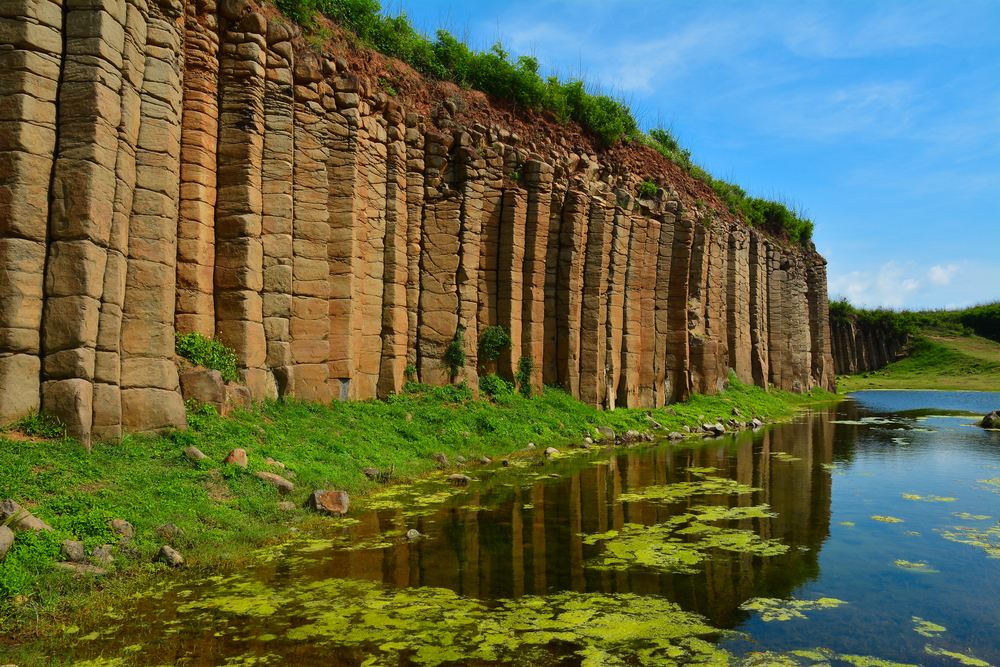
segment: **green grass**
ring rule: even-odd
[[[301,508],[314,489],[344,489],[357,498],[379,487],[360,472],[361,467],[394,468],[396,479],[414,478],[435,468],[434,453],[444,452],[453,463],[459,454],[472,461],[482,455],[498,458],[522,450],[529,441],[543,447],[578,444],[599,425],[609,425],[617,432],[650,430],[644,409],[623,409],[605,413],[589,407],[557,389],[548,388],[531,400],[514,392],[475,401],[467,387],[408,385],[408,391],[387,401],[317,404],[292,401],[270,403],[223,419],[210,408],[191,408],[188,431],[157,436],[125,436],[119,443],[95,443],[90,455],[73,439],[28,437],[16,428],[0,433],[0,498],[11,497],[52,526],[55,531],[28,538],[21,533],[0,566],[0,635],[22,633],[36,624],[35,612],[49,626],[88,605],[99,585],[86,578],[74,578],[54,567],[62,539],[79,539],[89,548],[116,541],[105,522],[122,517],[135,526],[134,555],[119,553],[111,576],[99,583],[112,598],[165,567],[150,562],[162,543],[152,536],[156,527],[167,522],[179,525],[187,535],[173,544],[192,566],[235,566],[252,555],[253,548],[291,538],[293,526],[308,527],[325,521],[300,509],[290,512],[278,510],[279,494],[251,473],[266,469],[265,456],[284,462],[297,488],[289,498]],[[824,391],[801,397],[733,383],[723,397],[694,396],[687,402],[670,406],[678,415],[655,409],[651,415],[669,431],[730,418],[735,406],[746,421],[755,415],[769,421],[794,414],[796,404],[834,398]],[[248,470],[220,463],[234,447],[248,450]],[[182,451],[193,444],[210,458],[195,464]],[[20,427],[39,427],[33,420]]]
[[[1000,391],[1000,344],[985,338],[930,329],[922,329],[907,345],[907,357],[875,372],[850,376],[837,376],[838,391],[845,392],[867,389],[919,389]]]

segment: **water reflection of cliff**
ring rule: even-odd
[[[820,413],[755,434],[692,446],[617,450],[607,466],[582,463],[559,478],[518,489],[497,485],[475,493],[429,518],[412,520],[410,526],[437,537],[381,550],[336,553],[303,576],[375,579],[396,587],[432,586],[448,588],[467,596],[489,599],[562,591],[653,594],[665,596],[725,627],[740,621],[739,604],[753,596],[782,597],[818,574],[818,553],[829,530],[831,492],[830,473],[820,465],[832,461],[832,426]],[[584,545],[581,535],[621,528],[625,523],[658,524],[684,507],[614,501],[623,492],[690,479],[689,467],[715,467],[718,474],[761,489],[752,495],[696,497],[687,504],[725,503],[744,506],[768,503],[778,514],[777,519],[746,519],[735,527],[752,530],[765,538],[778,538],[792,547],[785,555],[767,558],[727,553],[695,575],[665,574],[634,569],[620,573],[585,568],[585,563],[599,554],[600,546]],[[384,532],[399,524],[394,512],[367,515],[359,529],[365,533]],[[777,461],[771,452],[785,452],[799,461]]]

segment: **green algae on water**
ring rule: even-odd
[[[932,569],[927,563],[921,562],[914,563],[901,559],[897,559],[892,562],[897,566],[904,569],[926,573],[938,573],[939,571]]]
[[[925,620],[919,617],[913,616],[912,619],[914,626],[913,630],[918,634],[927,637],[932,638],[936,637],[940,634],[947,631],[945,627]]]
[[[809,618],[802,612],[820,609],[832,609],[848,603],[834,598],[821,598],[817,600],[806,600],[767,598],[753,598],[740,605],[740,609],[760,613],[760,619],[767,622],[772,621],[786,621],[795,618]]]
[[[900,523],[904,522],[904,520],[889,516],[874,515],[869,518],[877,521],[885,523]]]
[[[987,520],[993,518],[989,515],[973,515],[966,512],[953,512],[952,515],[965,520]]]
[[[952,502],[958,499],[954,497],[942,497],[934,495],[927,496],[923,496],[907,493],[901,493],[902,497],[906,499],[930,502]]]
[[[988,558],[995,558],[1000,559],[1000,522],[996,526],[986,529],[958,526],[949,531],[944,529],[934,529],[945,539],[983,549]]]
[[[938,648],[926,645],[924,651],[930,655],[950,657],[957,660],[963,664],[972,667],[994,667],[989,663],[970,655],[951,651],[942,648]]]

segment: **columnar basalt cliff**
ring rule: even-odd
[[[212,335],[236,350],[246,386],[256,400],[287,395],[317,401],[364,399],[400,391],[409,366],[424,384],[468,381],[475,390],[480,371],[513,377],[522,355],[535,361],[534,387],[553,382],[595,407],[655,407],[721,388],[731,367],[744,382],[796,391],[834,387],[824,259],[692,206],[669,183],[649,197],[637,197],[642,180],[609,158],[526,141],[501,124],[434,122],[378,91],[342,58],[317,55],[288,23],[268,19],[244,0],[5,0],[0,12],[0,423],[39,409],[58,415],[81,441],[186,425],[174,351],[174,332]],[[477,363],[477,339],[485,327],[506,326],[514,343],[496,362]],[[454,376],[443,358],[455,339],[464,341],[466,365]]]
[[[908,338],[895,332],[885,325],[862,322],[852,317],[830,317],[832,351],[835,373],[839,375],[850,375],[878,370],[901,358]]]

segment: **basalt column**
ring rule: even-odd
[[[332,96],[323,80],[321,65],[317,59],[300,58],[294,67],[294,112],[295,118],[293,184],[291,297],[289,327],[291,360],[294,366],[293,390],[296,397],[323,402],[331,400],[328,359],[330,355],[329,331],[330,267],[328,258],[330,231],[328,164],[329,124],[327,120],[327,108],[332,102]]]
[[[621,377],[617,387],[616,405],[630,408],[639,407],[639,380],[642,338],[642,301],[644,294],[643,280],[645,271],[646,247],[648,231],[648,218],[642,215],[632,216],[632,226],[628,250],[624,292],[622,337],[620,361],[621,365]]]
[[[545,265],[549,232],[551,196],[553,177],[553,167],[538,159],[529,159],[524,166],[528,192],[524,244],[521,355],[531,358],[533,369],[532,378],[533,392],[540,393],[542,384],[545,338],[545,291],[546,269]]]
[[[669,345],[668,334],[671,324],[670,295],[675,233],[675,212],[679,207],[679,202],[673,199],[665,203],[665,210],[660,219],[660,232],[658,241],[656,261],[656,277],[654,301],[654,335],[653,365],[654,377],[654,406],[659,408],[671,400],[673,385],[673,375],[668,372],[668,361]]]
[[[513,380],[517,373],[518,362],[522,353],[522,333],[523,265],[525,250],[525,230],[527,210],[527,192],[518,188],[509,188],[504,191],[499,236],[499,253],[497,275],[497,314],[499,325],[508,330],[512,344],[500,352],[499,373],[508,380]]]
[[[481,223],[479,285],[479,308],[477,318],[480,336],[487,327],[499,326],[498,301],[498,276],[500,249],[500,236],[503,194],[503,155],[489,146],[481,149],[486,158],[482,181],[483,189],[480,219]],[[483,371],[488,374],[496,374],[498,370],[498,360],[489,360],[479,359]]]
[[[223,32],[220,53],[219,95],[218,188],[215,222],[216,241],[215,284],[216,336],[234,350],[254,399],[264,399],[266,350],[261,293],[263,286],[262,205],[262,167],[264,132],[264,100],[266,53],[266,22],[260,14],[251,13],[241,18],[232,14],[225,17],[231,22]]]
[[[185,58],[183,112],[181,136],[181,175],[179,215],[177,233],[178,241],[176,316],[175,325],[179,333],[197,332],[211,338],[215,333],[214,291],[216,176],[217,167],[219,38],[217,15],[204,1],[187,0],[184,42]]]
[[[418,346],[419,373],[421,382],[441,386],[459,378],[460,370],[448,364],[446,358],[447,349],[458,333],[459,321],[459,299],[457,283],[461,248],[461,195],[443,182],[449,166],[448,156],[453,137],[428,132],[425,138],[426,183],[421,247]]]
[[[757,232],[749,231],[748,261],[749,281],[749,318],[751,351],[750,356],[750,364],[753,382],[757,386],[767,388],[770,375],[769,364],[768,331],[768,274],[766,248],[763,240]]]
[[[93,386],[100,307],[113,213],[119,124],[121,115],[120,91],[125,14],[125,4],[108,2],[66,12],[64,33],[66,52],[58,106],[58,142],[50,195],[49,246],[45,269],[45,305],[42,323],[42,408],[64,421],[70,435],[89,448],[93,413]],[[40,120],[55,120],[44,106]]]
[[[604,409],[613,410],[616,406],[617,392],[622,373],[621,355],[625,315],[624,311],[629,244],[632,227],[631,211],[633,199],[631,195],[623,190],[614,194],[618,202],[613,215],[613,227],[610,245],[605,251],[610,251],[606,297],[607,313],[604,342],[606,357],[604,370],[606,389],[603,402]]]
[[[784,366],[787,362],[787,349],[784,312],[787,308],[784,303],[784,296],[787,290],[787,273],[782,267],[782,259],[779,252],[771,242],[765,242],[767,250],[767,277],[768,281],[767,304],[768,328],[767,326],[769,379],[770,383],[780,389],[785,389],[784,380]]]
[[[546,384],[559,384],[558,357],[557,290],[559,264],[562,211],[568,185],[562,167],[555,167],[554,177],[550,201],[550,210],[546,254],[544,342],[542,368],[542,381]]]
[[[186,418],[174,361],[174,324],[180,160],[183,57],[183,24],[182,7],[179,1],[149,2],[144,74],[141,92],[140,123],[137,142],[135,188],[128,234],[128,258],[121,335],[121,381],[122,427],[125,431],[149,431],[186,425]]]
[[[694,216],[689,212],[684,212],[679,203],[675,219],[673,239],[673,255],[671,260],[668,305],[668,322],[667,333],[665,394],[667,403],[684,401],[689,397],[691,390],[689,370],[690,366],[689,329],[689,284],[694,236]]]
[[[811,377],[822,388],[832,392],[836,391],[832,350],[832,340],[830,328],[828,296],[827,292],[826,261],[816,257],[806,268],[807,293],[811,348]]]
[[[294,57],[288,31],[281,23],[269,22],[267,30],[267,65],[265,78],[264,114],[265,130],[262,157],[262,313],[266,345],[266,366],[274,372],[280,393],[287,394],[294,390],[291,349],[290,326],[293,260],[294,162],[294,138],[295,130],[293,74]]]
[[[754,384],[754,379],[751,360],[752,352],[750,325],[751,297],[750,293],[748,237],[747,231],[739,228],[733,228],[728,235],[727,284],[726,289],[729,367],[734,369],[738,378],[745,384]]]
[[[485,190],[486,162],[472,145],[470,134],[462,132],[458,138],[459,145],[455,162],[456,185],[460,188],[462,198],[459,269],[457,276],[457,287],[459,299],[459,326],[463,329],[465,358],[463,374],[474,394],[478,395],[478,323],[481,250],[482,240],[482,216]]]
[[[694,227],[694,238],[692,248],[689,281],[688,314],[689,347],[689,386],[692,393],[707,394],[714,391],[714,370],[717,365],[717,342],[709,338],[706,313],[709,300],[709,276],[711,261],[711,230],[704,225],[709,219],[703,218]]]
[[[329,381],[333,398],[347,400],[353,397],[352,390],[355,371],[355,354],[354,335],[356,314],[354,301],[355,285],[355,265],[359,252],[355,230],[356,222],[355,199],[357,187],[358,132],[360,124],[359,97],[360,82],[356,76],[342,71],[332,82],[335,91],[336,109],[328,112],[329,134],[327,170],[329,226],[328,256],[330,296],[328,309],[329,325],[329,353],[328,357]]]
[[[146,17],[138,2],[130,2],[126,7],[125,33],[122,60],[121,115],[118,130],[115,195],[101,302],[95,369],[92,434],[95,438],[114,439],[121,436],[122,410],[120,383],[121,379],[121,331],[126,284],[130,218],[133,206],[136,181],[136,148],[141,120],[141,102],[140,93],[145,69],[147,33]]]
[[[416,372],[417,364],[417,342],[418,311],[420,288],[420,256],[424,176],[424,132],[423,118],[414,113],[407,113],[405,117],[406,128],[405,133],[406,158],[407,258],[406,302],[407,320],[407,342],[406,363],[409,368]],[[415,373],[409,379],[417,379]]]
[[[406,292],[408,276],[407,245],[407,211],[406,189],[407,185],[405,131],[402,108],[395,102],[389,100],[384,114],[387,124],[386,192],[385,201],[384,281],[381,340],[382,344],[380,367],[378,382],[378,396],[382,398],[400,391],[405,380],[404,373],[406,364],[408,321]]]
[[[638,381],[639,387],[638,406],[649,408],[655,407],[656,380],[655,363],[656,329],[656,297],[658,254],[662,223],[653,217],[643,217],[646,228],[646,243],[643,255],[643,268],[641,276],[640,319],[639,341],[640,345],[638,364]]]
[[[608,280],[610,257],[608,250],[612,240],[613,212],[600,194],[591,197],[587,229],[585,262],[584,267],[580,336],[579,399],[594,407],[603,406],[607,390],[605,375],[608,298]]]
[[[49,189],[56,143],[56,121],[60,63],[63,50],[63,13],[61,0],[11,0],[0,4],[0,425],[40,409],[40,330],[43,310],[46,243],[49,218]]]
[[[580,356],[582,304],[589,205],[589,196],[580,189],[581,184],[576,182],[567,194],[562,211],[562,221],[560,239],[560,251],[558,265],[556,310],[558,377],[565,391],[575,398],[580,398]]]

